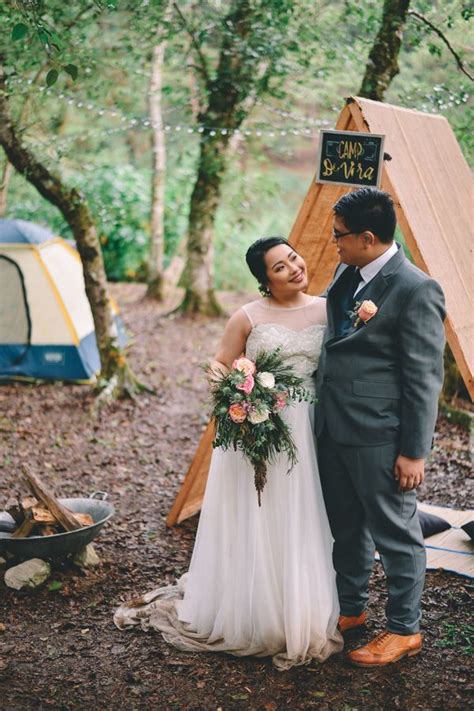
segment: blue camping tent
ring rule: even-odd
[[[21,378],[84,381],[91,382],[101,368],[91,310],[86,296],[81,262],[77,251],[63,239],[54,236],[48,229],[27,221],[0,219],[0,379]],[[125,338],[116,306],[112,303],[119,340],[123,345]]]

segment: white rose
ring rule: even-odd
[[[248,420],[253,424],[257,424],[261,423],[265,421],[269,418],[270,412],[267,408],[255,409],[257,408],[252,408],[248,414]]]
[[[258,374],[257,378],[259,383],[262,387],[270,389],[275,386],[275,378],[273,374],[269,372],[263,372]]]

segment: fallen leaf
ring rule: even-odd
[[[62,582],[57,580],[53,580],[49,585],[47,590],[52,592],[60,590],[62,587]]]

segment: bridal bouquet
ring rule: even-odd
[[[216,422],[216,434],[212,447],[234,448],[241,451],[253,466],[259,507],[261,503],[261,494],[267,479],[267,463],[274,461],[278,454],[285,453],[289,460],[289,473],[297,461],[297,450],[292,437],[290,429],[280,415],[282,409],[296,401],[311,400],[312,396],[302,385],[303,379],[294,374],[291,366],[284,362],[279,349],[269,352],[260,352],[254,361],[242,357],[234,361],[230,370],[226,373],[221,372],[217,373],[208,365],[206,369],[212,381],[212,414]]]

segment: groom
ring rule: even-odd
[[[341,260],[327,294],[328,327],[317,376],[316,433],[318,437],[319,463],[325,502],[334,539],[333,560],[336,572],[341,614],[339,624],[342,632],[361,626],[366,620],[367,587],[373,564],[375,547],[379,553],[387,577],[388,593],[386,630],[366,645],[348,653],[348,660],[355,665],[367,667],[381,666],[418,653],[422,648],[420,601],[424,580],[426,562],[424,544],[416,509],[416,488],[423,482],[425,460],[430,451],[437,412],[437,401],[443,380],[444,316],[444,297],[440,286],[407,260],[400,245],[393,241],[396,219],[392,200],[388,194],[375,189],[364,188],[344,195],[334,206],[333,236]]]

